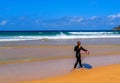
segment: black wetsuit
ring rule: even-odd
[[[84,51],[88,51],[81,46],[79,49],[79,46],[75,46],[74,49],[74,50],[76,53],[76,62],[74,66],[75,69],[77,65],[79,62],[80,67],[82,67],[81,60],[81,55],[80,51],[83,50]]]

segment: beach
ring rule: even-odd
[[[102,82],[100,83],[106,83],[106,79],[109,83],[113,83],[113,82],[109,81],[110,78],[113,79],[114,83],[118,83],[119,78],[120,58],[120,32],[118,31],[82,31],[84,32],[78,31],[77,32],[71,31],[66,31],[62,32],[58,31],[52,32],[53,31],[43,32],[36,31],[32,31],[28,32],[1,32],[0,35],[0,83],[57,83],[64,83],[68,82],[71,83],[75,83],[74,81],[75,79],[77,83],[81,80],[82,83],[89,83],[89,82],[85,82],[85,80],[80,77],[87,77],[88,81],[89,81],[90,79],[91,83],[95,83],[100,80],[98,76],[104,77]],[[75,70],[76,71],[70,71],[72,70],[76,60],[75,56],[74,47],[79,40],[81,41],[82,45],[85,49],[89,50],[90,54],[86,55],[82,54],[81,58],[82,60],[82,64],[86,63],[92,66],[92,69],[87,69],[83,68]],[[105,73],[105,72],[112,75],[110,77],[106,74]],[[76,75],[80,79],[76,79]],[[73,79],[70,78],[72,77]],[[51,81],[46,81],[49,80]]]
[[[67,81],[69,82],[71,78],[72,77],[76,78],[75,74],[76,75],[78,75],[81,77],[81,76],[86,77],[86,73],[90,73],[94,72],[92,75],[92,76],[97,78],[96,74],[100,75],[99,74],[99,72],[105,71],[109,70],[108,73],[110,72],[114,74],[113,77],[114,78],[110,77],[111,78],[117,80],[116,78],[118,78],[118,73],[117,75],[115,74],[120,72],[120,70],[115,70],[111,68],[119,69],[120,67],[120,53],[119,48],[120,50],[120,44],[108,44],[104,43],[95,44],[83,43],[83,47],[89,50],[90,51],[90,55],[82,55],[82,63],[87,63],[89,64],[94,68],[89,70],[88,69],[76,70],[72,72],[73,71],[71,71],[74,65],[75,61],[75,54],[73,50],[74,46],[73,44],[70,45],[66,44],[62,45],[52,44],[46,45],[48,44],[38,45],[15,45],[16,43],[13,45],[5,45],[0,47],[0,79],[1,83],[55,83],[53,82],[62,83],[66,83]],[[103,74],[104,78],[107,79],[107,75]],[[65,81],[59,81],[63,79],[67,80]],[[78,83],[77,81],[81,81],[79,80],[83,78],[79,78],[80,79],[75,82]],[[86,78],[89,78],[91,74]],[[47,81],[48,79],[53,81]],[[73,83],[74,80],[69,83]],[[113,83],[119,83],[117,82],[119,81],[115,82]],[[89,83],[87,82],[82,82],[85,83]],[[94,83],[96,82],[92,82],[90,83]],[[75,44],[76,46],[76,41]],[[40,81],[43,80],[45,81]]]
[[[66,82],[73,83],[81,83],[79,82],[84,83],[97,83],[95,82],[100,83],[119,83],[120,81],[120,76],[119,78],[120,72],[120,65],[118,64],[114,65],[112,65],[100,67],[97,67],[93,69],[89,70],[84,69],[73,71],[75,72],[72,72],[69,74],[62,76],[52,78],[41,80],[34,81],[28,82],[22,82],[25,83],[68,83]],[[113,70],[108,70],[111,69]],[[114,70],[113,68],[114,66]]]

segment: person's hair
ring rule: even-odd
[[[77,41],[77,44],[80,45],[82,43],[79,41]]]

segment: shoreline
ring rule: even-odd
[[[116,45],[120,45],[120,41],[119,43],[120,39],[120,38],[80,38],[78,39],[45,39],[31,40],[17,41],[0,41],[0,45],[1,47],[4,46],[24,46],[22,45],[28,46],[32,46],[47,45],[54,45],[52,46],[57,45],[75,45],[76,43],[76,41],[81,41],[83,45],[109,45],[113,44]]]

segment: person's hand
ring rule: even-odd
[[[90,54],[89,51],[86,51],[86,55],[89,55]]]
[[[79,52],[83,55],[89,55],[89,51],[81,51]]]
[[[80,51],[81,54],[84,55],[87,53],[84,51]]]

